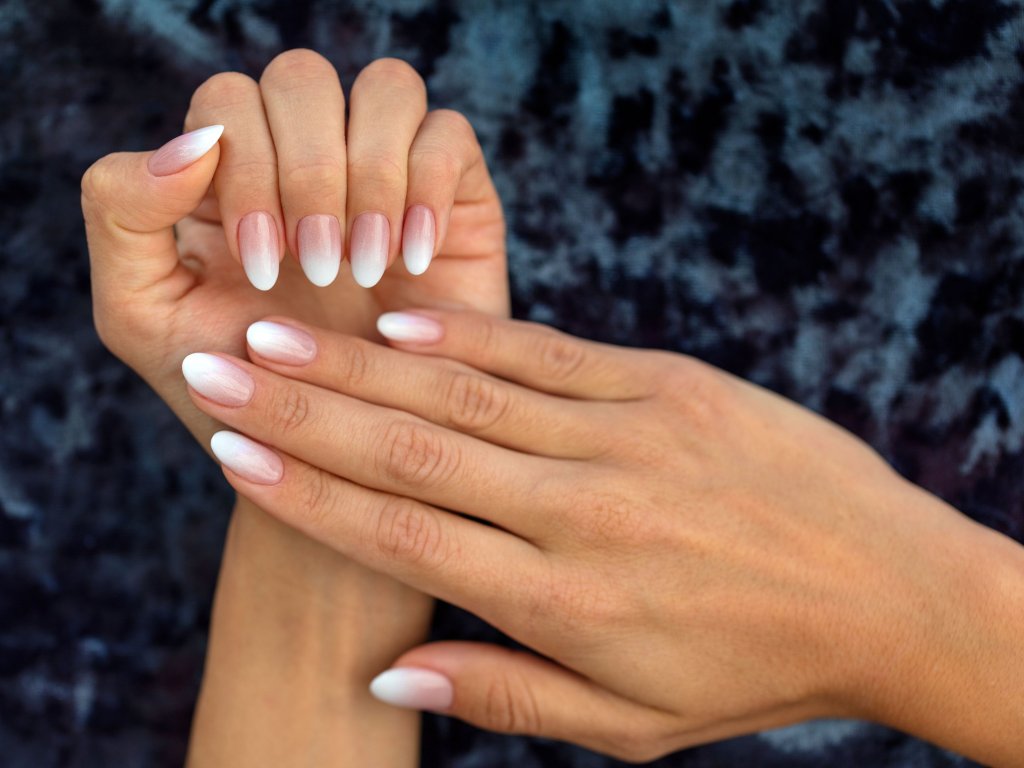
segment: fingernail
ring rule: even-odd
[[[226,467],[250,482],[265,485],[273,485],[280,481],[283,476],[283,462],[275,452],[260,444],[240,434],[229,431],[219,431],[212,436],[210,445],[215,457]]]
[[[441,340],[444,334],[444,329],[441,324],[431,319],[418,315],[400,312],[391,312],[380,315],[377,320],[377,330],[386,338],[400,342],[435,343]]]
[[[430,670],[414,668],[395,668],[383,672],[371,681],[370,690],[371,694],[380,701],[399,707],[424,710],[443,711],[450,707],[453,699],[453,687],[451,681],[442,674]]]
[[[274,218],[266,212],[256,211],[248,214],[241,219],[238,230],[240,256],[245,273],[253,286],[262,291],[270,290],[277,281],[279,269],[279,255],[277,227]]]
[[[182,372],[189,386],[205,397],[221,405],[235,407],[246,405],[251,399],[255,389],[255,383],[251,376],[238,366],[216,355],[201,353],[192,353],[182,360]]]
[[[338,274],[341,257],[341,233],[338,219],[330,215],[309,215],[300,220],[297,229],[297,235],[300,265],[310,282],[317,286],[324,287],[332,283]]]
[[[414,275],[419,275],[424,273],[428,267],[432,258],[435,244],[435,220],[433,212],[427,206],[419,205],[411,207],[406,215],[403,231],[402,247],[403,251],[403,257],[407,270]]]
[[[390,230],[390,223],[384,214],[367,212],[359,215],[352,224],[351,243],[351,268],[354,279],[360,286],[368,288],[377,284],[383,275],[387,265]]]
[[[310,334],[296,328],[282,324],[268,321],[259,321],[249,326],[245,335],[249,346],[261,356],[271,361],[289,365],[303,365],[309,363],[317,356],[317,344]]]
[[[151,174],[160,177],[171,175],[182,171],[210,151],[220,138],[224,130],[224,125],[213,125],[186,133],[168,142],[150,156],[147,165]]]

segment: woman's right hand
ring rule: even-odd
[[[688,357],[589,343],[533,324],[435,310],[384,316],[379,326],[401,352],[282,319],[254,325],[248,333],[250,362],[222,356],[193,355],[184,369],[196,407],[247,436],[225,433],[213,445],[235,489],[287,523],[376,569],[472,611],[541,653],[543,657],[472,643],[434,643],[405,653],[377,682],[377,693],[392,703],[447,712],[488,728],[560,738],[631,759],[646,759],[695,744],[816,717],[852,716],[883,721],[978,758],[1011,766],[1024,751],[1024,664],[1019,650],[1024,623],[1024,549],[904,481],[864,443],[805,409]]]

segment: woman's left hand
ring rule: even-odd
[[[971,521],[899,477],[864,443],[801,407],[683,355],[618,348],[581,341],[539,326],[466,312],[423,311],[382,317],[378,328],[403,351],[280,319],[249,327],[249,362],[227,356],[193,355],[186,366],[192,399],[205,413],[251,437],[219,432],[212,445],[232,485],[255,504],[358,561],[477,614],[548,659],[471,643],[439,643],[411,650],[374,683],[378,695],[397,704],[444,711],[488,728],[561,738],[629,759],[647,759],[690,745],[816,717],[857,716],[878,719],[985,760],[1010,762],[1024,731],[1019,706],[992,707],[992,699],[1019,700],[1024,684],[1015,628],[1005,618],[1006,598],[1020,595],[1024,577],[1019,546]]]

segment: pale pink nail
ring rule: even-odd
[[[394,341],[419,343],[426,344],[439,342],[444,337],[444,327],[436,321],[416,314],[397,312],[389,312],[379,316],[377,322],[377,329],[383,336]]]
[[[216,355],[201,353],[194,353],[187,356],[182,362],[182,371],[188,385],[205,397],[221,405],[235,407],[246,405],[250,401],[255,390],[255,383],[251,376],[238,366]]]
[[[341,258],[341,234],[339,221],[335,216],[318,214],[304,217],[299,222],[297,228],[297,237],[300,263],[307,278],[315,285],[323,287],[332,283],[338,274]]]
[[[453,699],[453,685],[447,677],[435,671],[417,668],[395,668],[383,672],[372,680],[370,686],[370,693],[380,701],[399,707],[423,710],[444,711],[451,706]]]
[[[384,274],[387,264],[390,234],[390,225],[387,217],[380,213],[367,212],[359,215],[352,224],[350,255],[352,273],[355,280],[360,286],[368,288],[376,285]]]
[[[249,326],[246,336],[249,345],[258,355],[274,362],[290,365],[304,365],[316,358],[317,346],[313,337],[304,331],[287,325],[268,321],[259,321]]]
[[[214,434],[211,439],[211,449],[217,459],[231,471],[251,482],[264,485],[274,485],[282,479],[284,470],[282,460],[275,452],[243,435],[229,431],[221,431]]]
[[[151,155],[147,163],[150,173],[159,177],[175,174],[185,169],[210,151],[220,138],[224,130],[224,125],[212,125],[189,132],[171,140]]]
[[[402,243],[403,257],[407,270],[414,275],[419,275],[424,273],[428,267],[432,258],[435,244],[436,232],[434,213],[427,206],[417,205],[410,208],[407,212],[403,228],[403,238]]]
[[[238,227],[239,250],[244,271],[253,286],[262,291],[271,290],[278,278],[280,255],[276,222],[270,214],[262,211],[256,211],[245,215],[241,220]]]

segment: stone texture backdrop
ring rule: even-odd
[[[979,520],[1021,540],[1024,535],[1024,72],[1022,1],[1013,0],[754,0],[475,2],[259,0],[7,0],[0,7],[0,698],[0,761],[6,766],[175,766],[181,763],[202,661],[211,596],[231,497],[220,473],[144,384],[101,347],[91,325],[87,260],[78,204],[78,178],[92,160],[115,149],[153,149],[178,132],[192,89],[224,68],[256,73],[279,50],[308,45],[330,57],[348,85],[360,67],[381,54],[405,57],[427,78],[433,103],[463,110],[476,126],[507,208],[515,312],[592,338],[689,352],[806,404],[866,438],[908,476]],[[862,723],[827,721],[693,749],[657,762],[664,766],[953,766],[967,761],[890,730]],[[424,766],[604,767],[617,763],[565,745],[491,735],[433,716],[425,725]],[[436,636],[494,638],[494,631],[453,608],[440,610]]]

